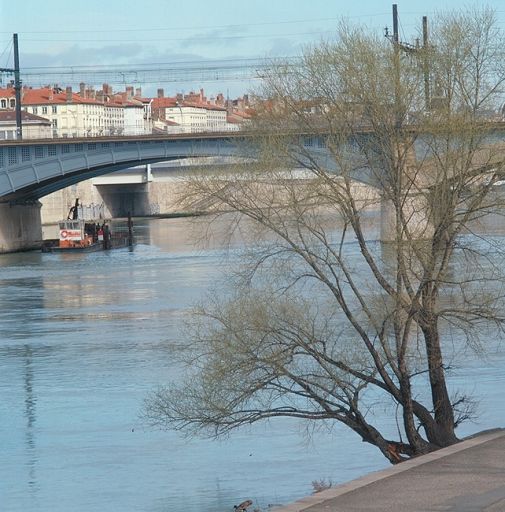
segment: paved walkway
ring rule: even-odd
[[[501,429],[473,437],[455,445],[372,474],[306,498],[285,507],[276,508],[275,512],[432,512],[505,512],[505,430]]]

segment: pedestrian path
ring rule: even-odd
[[[498,429],[475,436],[452,446],[369,475],[300,500],[290,505],[274,509],[277,512],[410,512],[505,512],[505,429]]]

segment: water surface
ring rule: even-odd
[[[312,480],[330,479],[336,484],[388,465],[379,452],[342,428],[314,432],[309,442],[304,435],[304,424],[289,420],[278,420],[239,431],[226,440],[185,439],[176,432],[161,432],[145,428],[138,416],[145,396],[153,387],[180,378],[181,370],[174,358],[174,345],[182,342],[181,322],[191,304],[203,298],[208,288],[220,280],[223,271],[238,254],[233,245],[229,251],[215,241],[203,250],[194,246],[189,219],[137,221],[136,231],[139,243],[133,252],[123,249],[117,251],[75,255],[31,253],[0,255],[0,510],[10,512],[101,512],[105,511],[188,512],[216,512],[233,510],[233,505],[245,499],[253,499],[256,506],[290,502],[312,492]],[[452,381],[480,396],[481,423],[466,426],[460,435],[505,424],[505,409],[501,395],[505,380],[505,355],[495,351],[485,362],[470,356]]]

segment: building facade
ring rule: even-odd
[[[57,86],[48,86],[40,88],[22,87],[22,108],[26,113],[46,119],[51,124],[51,137],[58,138],[93,137],[123,135],[133,136],[153,133],[186,133],[238,131],[250,117],[245,111],[243,99],[231,101],[225,99],[221,93],[215,98],[206,99],[202,88],[199,93],[179,94],[173,97],[165,97],[162,89],[158,89],[158,98],[142,98],[141,89],[127,86],[123,92],[114,92],[109,84],[103,84],[101,89],[95,91],[94,87],[81,83],[78,92],[74,92],[70,86],[63,89]],[[14,88],[11,83],[6,88],[0,89],[0,111],[14,111],[16,104]]]
[[[52,138],[52,130],[51,123],[45,118],[22,111],[21,115],[23,135],[24,139],[45,139]],[[0,110],[0,140],[15,140],[17,137],[16,115],[15,110]]]
[[[42,117],[49,121],[52,128],[51,133],[53,137],[71,138],[76,137],[90,137],[114,135],[139,135],[151,133],[150,106],[150,100],[138,99],[128,93],[113,93],[109,85],[104,84],[103,89],[95,92],[93,88],[86,88],[85,84],[81,84],[79,93],[74,92],[71,87],[67,87],[63,90],[57,86],[51,86],[40,88],[23,87],[22,92],[22,109],[29,114]],[[0,89],[0,110],[12,111],[16,104],[13,88]]]
[[[157,98],[152,101],[152,116],[155,129],[161,132],[176,133],[217,132],[235,131],[240,129],[250,116],[235,116],[232,121],[230,117],[234,107],[230,101],[226,106],[222,94],[208,100],[205,96],[202,88],[198,94],[192,92],[187,95],[178,94],[174,97],[165,97],[163,89],[159,89]]]

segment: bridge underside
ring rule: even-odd
[[[0,197],[0,203],[12,203],[17,204],[30,203],[58,190],[62,189],[88,179],[105,175],[114,172],[127,169],[139,165],[138,160],[130,162],[123,162],[116,164],[107,164],[67,173],[49,178],[42,182],[32,183],[11,193]],[[178,158],[166,159],[155,158],[142,160],[142,164],[149,164],[177,159]]]
[[[60,140],[43,143],[24,141],[18,144],[0,145],[0,202],[14,202],[32,201],[50,193],[89,178],[95,177],[115,171],[146,164],[177,159],[211,157],[233,157],[238,154],[237,143],[229,137],[222,136],[203,139],[193,137],[174,139],[157,138],[151,139],[74,142]]]

